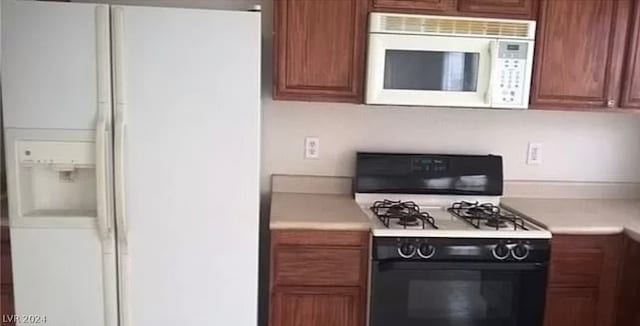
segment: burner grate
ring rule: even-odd
[[[449,212],[462,219],[476,228],[480,229],[482,224],[499,230],[503,228],[509,227],[509,223],[512,225],[514,230],[529,230],[525,225],[524,219],[521,218],[511,213],[502,211],[499,207],[490,203],[485,203],[461,201],[453,204],[448,210]]]
[[[430,225],[432,228],[437,229],[434,218],[426,212],[421,212],[418,205],[414,202],[410,201],[394,201],[385,199],[381,201],[376,201],[370,209],[388,229],[393,220],[394,221],[403,228],[421,226],[424,230]]]

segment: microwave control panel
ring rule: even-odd
[[[521,106],[529,99],[525,99],[525,85],[528,81],[527,64],[527,57],[529,49],[529,42],[509,41],[501,41],[498,42],[497,64],[496,75],[497,82],[493,85],[497,88],[493,94],[493,104],[505,105]]]

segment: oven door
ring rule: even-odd
[[[547,265],[538,263],[467,263],[413,262],[385,262],[373,261],[372,272],[370,326],[542,326],[543,320],[547,271]]]
[[[444,106],[489,107],[491,103],[491,90],[493,57],[497,57],[497,39],[387,34],[370,33],[366,94],[366,103],[371,104],[419,105]]]

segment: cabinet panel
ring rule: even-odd
[[[12,284],[12,273],[11,256],[11,252],[9,236],[9,227],[0,227],[0,284]]]
[[[549,283],[555,286],[586,287],[598,287],[602,270],[604,259],[604,253],[602,248],[559,248],[554,251],[551,263],[551,270]]]
[[[411,13],[441,13],[454,12],[456,8],[456,0],[372,0],[372,6],[374,10],[379,11],[383,10],[404,12]]]
[[[634,18],[631,26],[629,42],[627,51],[627,55],[624,67],[624,73],[621,100],[621,106],[628,108],[640,108],[640,24],[640,2],[636,1],[632,17]]]
[[[499,16],[528,19],[533,19],[537,16],[538,2],[537,0],[458,0],[458,10],[463,13],[484,14],[487,16]]]
[[[344,246],[366,246],[369,240],[368,233],[359,231],[330,231],[304,230],[295,231],[293,230],[288,230],[284,231],[272,231],[272,241],[279,245],[321,245]]]
[[[628,14],[630,4],[629,0],[612,1],[608,0],[578,1],[566,1],[542,0],[540,6],[534,68],[534,83],[532,89],[532,106],[541,108],[610,107],[616,106],[620,87],[621,65],[624,53]]]
[[[598,309],[597,302],[597,289],[550,288],[547,295],[545,318],[545,326],[596,326],[596,317]]]
[[[595,236],[579,235],[554,235],[552,242],[552,252],[547,305],[546,326],[577,326],[584,322],[588,325],[607,326],[613,326],[615,318],[618,277],[623,240],[622,235]],[[595,300],[596,309],[592,312],[584,312],[589,316],[583,320],[580,311],[586,311],[591,304],[591,300]]]
[[[280,248],[274,252],[273,262],[274,266],[274,278],[275,285],[322,285],[345,286],[360,286],[364,281],[362,278],[363,272],[362,270],[363,266],[362,259],[366,256],[366,252],[361,248],[304,247],[294,247],[289,246]]]
[[[275,23],[274,50],[274,99],[280,99],[361,102],[363,90],[364,50],[366,14],[366,0],[319,1],[313,0],[277,0],[274,4]]]
[[[624,259],[619,283],[620,291],[616,326],[636,326],[640,325],[640,310],[637,308],[640,301],[640,242],[637,242],[630,238],[626,238],[624,248]]]
[[[357,287],[335,288],[316,288],[303,287],[299,288],[276,288],[272,297],[273,301],[271,326],[363,326],[364,314],[362,289]]]

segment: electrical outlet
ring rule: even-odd
[[[306,137],[305,140],[305,159],[319,159],[319,152],[320,148],[319,139],[318,137]]]
[[[538,165],[542,163],[542,144],[540,143],[529,143],[528,145],[527,158],[527,164],[530,165]]]

